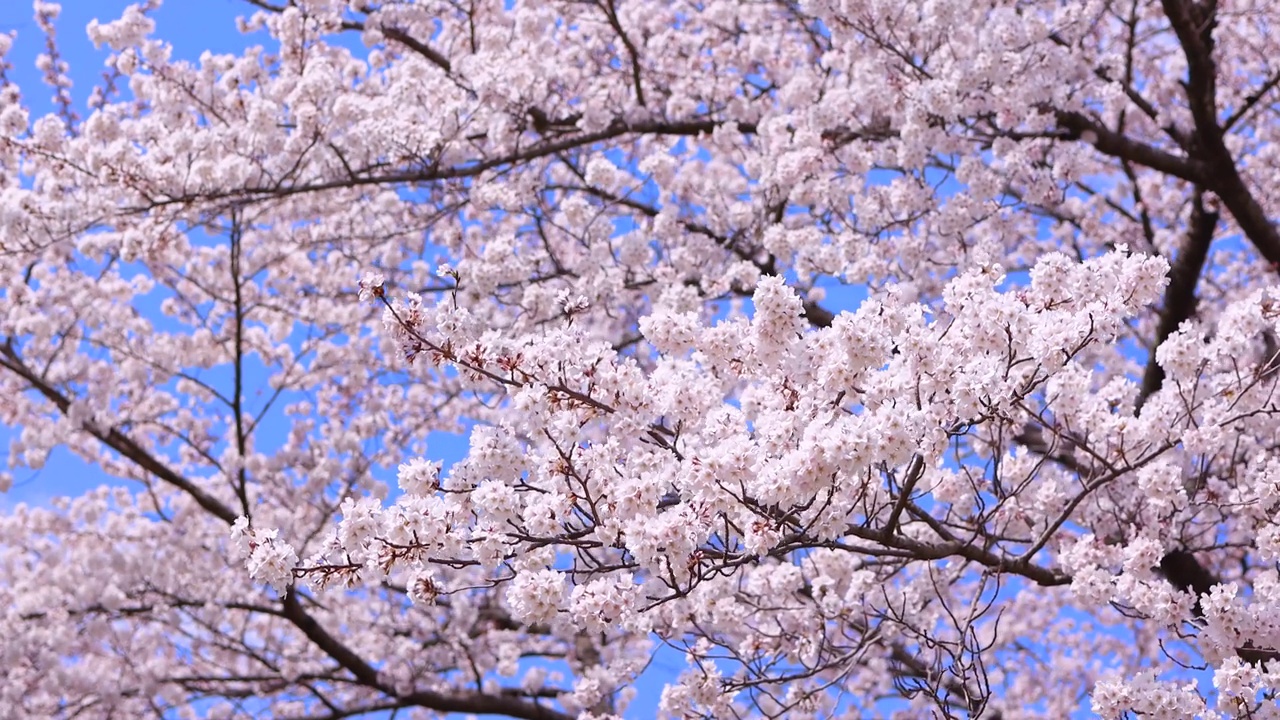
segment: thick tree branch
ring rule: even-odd
[[[1203,3],[1192,0],[1162,0],[1162,6],[1184,51],[1188,67],[1188,78],[1184,85],[1190,110],[1195,123],[1198,143],[1210,147],[1221,144],[1222,132],[1217,121],[1216,96],[1216,64],[1213,58],[1214,43],[1212,34],[1216,24],[1216,2],[1212,0]]]
[[[505,715],[530,720],[568,720],[571,716],[518,698],[471,693],[450,696],[432,692],[417,692],[407,695],[397,695],[394,689],[381,681],[376,670],[322,627],[302,606],[295,591],[291,587],[282,601],[283,615],[323,652],[349,671],[363,684],[377,689],[410,705],[416,705],[443,712]],[[186,493],[208,512],[230,525],[237,517],[235,512],[162,463],[130,438],[114,428],[107,430],[91,424],[83,429],[142,469]],[[0,365],[23,378],[38,392],[51,402],[65,415],[73,403],[69,398],[33,372],[22,363],[10,345],[0,346]]]
[[[1241,229],[1262,255],[1274,267],[1280,270],[1280,234],[1249,188],[1224,140],[1225,131],[1218,121],[1216,89],[1217,65],[1213,56],[1217,4],[1215,0],[1196,2],[1192,0],[1162,0],[1162,5],[1186,57],[1189,74],[1184,84],[1188,105],[1195,123],[1195,155],[1205,166],[1200,184],[1216,193]]]
[[[105,428],[90,423],[82,429],[144,470],[162,481],[170,484],[189,495],[205,510],[229,525],[235,522],[237,513],[205,491],[160,462],[131,438],[114,428]],[[0,348],[0,365],[27,381],[35,390],[55,405],[63,415],[67,414],[73,401],[25,365],[14,350],[11,343],[7,343]]]
[[[382,26],[376,29],[385,37],[406,46],[446,72],[451,74],[452,68],[450,61],[443,55],[426,44],[418,40],[399,28]],[[251,5],[275,13],[282,13],[287,7],[270,3],[263,0],[244,0]],[[367,23],[351,20],[344,20],[341,25],[342,30],[364,32],[367,27]]]
[[[1211,172],[1207,176],[1205,186],[1214,192],[1229,211],[1239,227],[1267,262],[1275,269],[1280,269],[1280,235],[1271,219],[1247,187],[1233,160],[1227,157],[1214,161]]]
[[[1205,164],[1191,157],[1179,157],[1109,129],[1080,113],[1056,110],[1055,115],[1059,127],[1068,132],[1071,139],[1080,139],[1092,145],[1104,154],[1153,169],[1193,183],[1201,183],[1209,170]]]
[[[248,475],[244,460],[248,457],[248,433],[245,426],[243,406],[245,350],[244,345],[244,324],[246,312],[243,294],[243,280],[241,273],[243,228],[238,210],[233,210],[231,215],[230,242],[230,261],[229,266],[234,294],[233,352],[234,356],[233,383],[231,398],[234,417],[235,441],[240,460],[233,485],[245,517],[251,516],[248,494]]]
[[[460,692],[450,695],[427,691],[422,691],[401,695],[381,679],[377,670],[331,634],[303,609],[296,591],[291,587],[282,600],[285,615],[310,641],[354,675],[358,681],[398,699],[406,705],[414,705],[445,713],[461,713],[499,715],[530,720],[571,720],[572,716],[538,704],[513,697],[488,695],[476,692]]]
[[[379,29],[384,36],[401,44],[411,49],[447,73],[452,73],[452,65],[447,58],[424,43],[417,40],[399,28],[391,27],[383,27]],[[363,24],[351,23],[354,27],[352,29],[364,29]]]
[[[143,206],[131,208],[136,212],[145,212],[155,208],[205,201],[242,200],[247,202],[319,192],[377,185],[397,185],[476,177],[490,170],[552,156],[566,151],[625,136],[650,134],[677,137],[694,137],[712,132],[720,127],[729,126],[744,134],[753,134],[757,131],[754,123],[705,119],[678,121],[650,120],[631,122],[619,118],[605,129],[593,132],[559,136],[536,143],[530,147],[483,160],[446,167],[431,166],[424,169],[382,171],[381,167],[357,171],[347,177],[317,182],[291,185],[282,180],[273,184],[155,198]]]
[[[642,107],[646,105],[641,72],[639,52],[636,46],[624,30],[618,17],[614,0],[598,0],[597,5],[605,14],[609,24],[622,42],[628,56],[631,73],[631,80],[637,104]]]
[[[1094,75],[1105,82],[1117,82],[1123,88],[1127,98],[1146,116],[1152,121],[1158,123],[1160,118],[1158,109],[1133,86],[1133,57],[1137,44],[1137,35],[1138,19],[1137,15],[1138,1],[1134,0],[1129,16],[1125,21],[1127,32],[1125,47],[1125,61],[1124,78],[1118,81],[1112,77],[1111,73],[1104,65],[1094,68]],[[1170,122],[1160,128],[1184,150],[1188,150],[1191,146],[1190,139],[1186,133]],[[1057,33],[1051,33],[1048,39],[1061,47],[1073,47],[1070,43]],[[1124,131],[1123,121],[1119,130]]]
[[[1140,411],[1146,400],[1160,389],[1165,376],[1163,369],[1156,360],[1156,353],[1160,345],[1185,321],[1193,316],[1196,306],[1196,289],[1219,218],[1217,211],[1205,209],[1203,190],[1197,189],[1193,196],[1189,226],[1185,240],[1172,264],[1169,283],[1165,290],[1163,306],[1155,340],[1151,349],[1136,402],[1136,411]]]

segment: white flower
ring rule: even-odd
[[[515,617],[522,622],[533,623],[546,623],[554,619],[563,602],[564,590],[564,581],[561,573],[548,569],[518,573],[507,588],[507,601]]]
[[[261,582],[269,583],[277,593],[284,594],[293,581],[293,570],[298,564],[298,558],[293,547],[289,544],[276,539],[277,531],[273,529],[257,533],[259,541],[249,557],[248,566],[250,577]]]
[[[382,273],[374,271],[367,271],[359,283],[359,301],[366,302],[375,298],[383,298],[385,293],[384,286],[385,278]]]
[[[339,524],[338,537],[343,547],[354,556],[363,556],[362,552],[376,537],[381,527],[381,503],[374,497],[365,497],[358,499],[346,497],[340,507],[343,518]]]
[[[249,526],[249,519],[245,516],[239,516],[231,527],[229,539],[231,560],[243,560],[248,558],[252,550],[254,537],[253,531]]]
[[[415,458],[399,465],[397,475],[399,487],[406,493],[415,494],[430,494],[438,490],[441,467],[440,462],[432,462],[422,458]]]

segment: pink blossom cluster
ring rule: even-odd
[[[0,421],[11,431],[2,488],[70,454],[116,484],[53,502],[9,505],[0,520],[0,717],[338,718],[385,713],[424,718],[463,714],[549,720],[660,717],[1280,717],[1280,334],[1279,5],[1265,0],[801,0],[404,0],[243,0],[244,51],[188,59],[157,34],[153,0],[86,28],[107,59],[102,83],[77,100],[55,2],[33,3],[44,89],[18,86],[5,72],[13,38],[0,38]],[[30,98],[50,91],[54,113],[33,113]]]

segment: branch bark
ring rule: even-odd
[[[1139,412],[1147,399],[1161,388],[1165,376],[1163,369],[1155,359],[1159,346],[1183,323],[1194,315],[1197,303],[1196,292],[1199,278],[1203,269],[1219,218],[1218,211],[1204,207],[1204,190],[1197,188],[1193,196],[1189,226],[1185,240],[1172,264],[1169,283],[1165,290],[1163,305],[1155,341],[1151,349],[1136,402],[1135,413]]]

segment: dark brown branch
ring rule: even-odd
[[[488,159],[442,168],[438,167],[382,173],[369,171],[340,179],[297,185],[273,184],[156,199],[145,206],[135,207],[133,211],[144,212],[154,208],[200,201],[213,201],[237,199],[248,201],[367,186],[419,183],[476,177],[492,169],[523,163],[631,134],[642,135],[647,134],[686,137],[694,137],[712,132],[719,127],[730,125],[743,134],[754,134],[757,126],[753,123],[710,120],[663,121],[657,120],[630,122],[619,119],[603,130],[567,136],[560,136],[537,143],[526,149]]]
[[[1162,310],[1155,340],[1152,346],[1144,372],[1141,387],[1136,402],[1135,412],[1139,411],[1147,399],[1161,388],[1165,376],[1163,369],[1156,360],[1156,354],[1159,347],[1185,321],[1192,317],[1197,306],[1196,292],[1197,286],[1219,218],[1217,210],[1206,210],[1203,200],[1204,191],[1197,189],[1193,196],[1189,226],[1185,240],[1172,264],[1169,283],[1165,290]]]
[[[234,328],[233,349],[234,357],[233,386],[231,396],[236,446],[240,459],[234,486],[243,514],[247,517],[251,516],[248,495],[248,475],[245,460],[248,455],[248,433],[245,427],[243,406],[245,349],[244,344],[244,323],[246,312],[243,294],[243,279],[241,275],[242,237],[243,229],[238,209],[231,212],[230,245],[230,270],[234,293]]]
[[[970,542],[961,540],[932,544],[900,535],[886,537],[882,530],[848,525],[845,530],[848,535],[880,544],[893,549],[909,552],[912,558],[918,560],[939,560],[952,557],[960,557],[996,572],[1018,575],[1039,585],[1047,587],[1065,585],[1071,582],[1070,577],[1044,567],[1038,566],[1026,559],[1014,558],[999,555]]]
[[[1204,163],[1190,157],[1179,157],[1111,130],[1077,112],[1056,111],[1055,116],[1059,127],[1068,132],[1071,139],[1082,139],[1104,154],[1141,165],[1193,183],[1201,183],[1209,170]]]
[[[806,301],[803,306],[805,319],[815,328],[823,328],[830,327],[835,317],[833,313],[814,301]]]
[[[1221,143],[1222,131],[1217,122],[1216,95],[1216,64],[1212,56],[1214,47],[1212,33],[1216,23],[1216,2],[1211,1],[1203,3],[1192,0],[1162,0],[1163,9],[1183,49],[1188,64],[1188,77],[1184,84],[1189,106],[1196,128],[1197,142],[1210,149]]]
[[[382,27],[381,31],[384,36],[401,44],[411,49],[447,73],[452,73],[452,68],[450,61],[444,56],[430,47],[414,38],[402,30],[392,27]],[[359,27],[351,29],[363,29],[363,24],[350,23]]]
[[[90,424],[84,427],[85,431],[141,468],[162,481],[170,484],[188,494],[203,508],[229,525],[235,522],[237,514],[230,508],[156,459],[131,438],[114,428],[109,429]],[[60,412],[66,415],[73,401],[35,373],[22,362],[9,343],[0,348],[0,365],[26,380],[33,388],[57,407]]]
[[[1129,32],[1126,41],[1126,49],[1125,78],[1120,83],[1128,99],[1145,115],[1153,122],[1159,122],[1159,112],[1155,106],[1143,96],[1133,85],[1132,59],[1135,47],[1137,23],[1135,2],[1129,18],[1124,22]],[[1160,128],[1184,150],[1190,148],[1191,143],[1186,133],[1170,122]],[[1100,66],[1094,69],[1094,75],[1105,82],[1117,82],[1106,67]],[[1062,47],[1073,47],[1057,33],[1051,33],[1047,39]],[[1120,129],[1123,130],[1123,122]]]
[[[1195,598],[1194,613],[1197,618],[1203,616],[1200,598],[1210,592],[1213,586],[1220,582],[1188,550],[1178,549],[1169,552],[1161,560],[1158,570],[1161,575],[1179,590],[1192,593]]]
[[[1222,122],[1224,132],[1229,131],[1247,114],[1254,108],[1274,89],[1280,84],[1280,72],[1276,72],[1255,91],[1245,98],[1245,102]]]
[[[1280,269],[1280,234],[1267,214],[1247,187],[1234,162],[1230,157],[1226,157],[1216,162],[1208,178],[1207,187],[1213,190],[1230,213],[1242,231],[1268,263],[1275,269]]]
[[[316,646],[354,675],[357,680],[368,687],[375,688],[407,705],[415,705],[446,713],[486,714],[499,715],[530,720],[570,720],[571,716],[535,703],[508,696],[497,696],[474,692],[460,692],[452,696],[429,691],[422,691],[401,695],[381,679],[377,670],[317,623],[303,608],[296,590],[290,588],[282,602],[285,616]]]
[[[384,36],[407,47],[425,58],[430,62],[448,73],[452,72],[451,64],[448,59],[437,51],[398,28],[392,27],[380,27],[376,29]],[[250,4],[261,9],[276,13],[282,13],[287,7],[270,3],[263,0],[244,0]],[[367,27],[366,23],[349,20],[344,20],[341,25],[342,30],[364,32]]]
[[[1224,131],[1217,118],[1216,80],[1217,68],[1213,57],[1214,43],[1212,34],[1216,24],[1217,3],[1213,0],[1198,3],[1191,0],[1162,0],[1162,5],[1183,50],[1188,66],[1188,76],[1184,84],[1188,105],[1195,123],[1196,156],[1206,167],[1201,184],[1216,193],[1244,233],[1268,262],[1280,270],[1280,233],[1247,186],[1224,140]]]
[[[605,14],[611,27],[621,40],[629,58],[632,82],[638,106],[646,106],[641,77],[641,73],[639,53],[636,47],[623,29],[619,20],[613,0],[601,0],[598,4]]]

